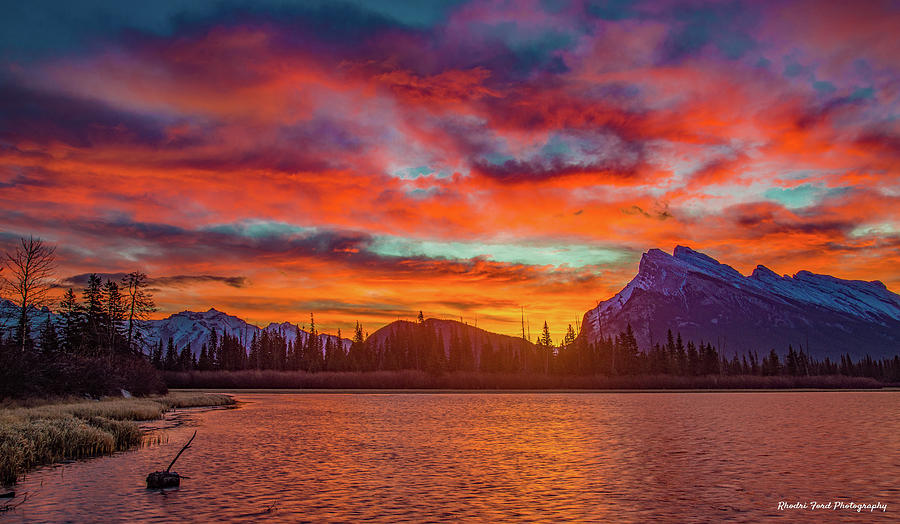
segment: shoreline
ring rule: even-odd
[[[416,370],[376,371],[370,372],[321,372],[256,370],[165,372],[164,378],[170,390],[228,391],[237,390],[360,391],[582,391],[708,391],[805,390],[878,390],[900,386],[897,382],[880,381],[873,378],[838,375],[695,375],[689,376],[656,374],[650,375],[567,375],[545,374],[500,374],[480,372],[461,372],[434,374]]]
[[[98,400],[64,401],[44,404],[34,407],[9,407],[0,409],[0,486],[12,488],[22,476],[39,467],[69,461],[109,455],[121,451],[128,451],[141,445],[146,435],[161,428],[146,428],[145,424],[164,420],[172,410],[234,406],[238,403],[228,395],[210,392],[183,392],[175,391],[163,396],[122,398],[124,397],[109,397]]]
[[[797,392],[900,392],[900,387],[891,386],[882,388],[764,388],[673,389],[658,388],[652,389],[448,389],[418,389],[336,388],[332,389],[324,388],[184,388],[172,389],[173,392],[187,392],[234,394],[337,394],[343,395],[364,394],[382,394],[386,395],[403,394],[620,394],[673,393],[774,393]]]

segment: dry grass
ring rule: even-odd
[[[0,484],[11,484],[24,472],[36,466],[66,459],[75,459],[101,455],[132,448],[141,443],[142,434],[136,421],[158,419],[169,409],[234,404],[230,396],[219,394],[189,393],[176,393],[171,395],[145,398],[113,398],[96,401],[80,401],[38,406],[0,409]]]
[[[180,408],[203,407],[233,405],[235,402],[231,396],[223,394],[213,393],[187,392],[173,392],[164,396],[155,398],[154,401],[163,403],[170,408]]]

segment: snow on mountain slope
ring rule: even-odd
[[[259,328],[240,319],[214,309],[203,312],[184,311],[173,315],[165,319],[149,321],[148,338],[151,345],[162,339],[164,346],[168,339],[172,338],[176,348],[181,349],[190,344],[193,353],[199,354],[202,344],[207,342],[214,328],[220,336],[225,333],[236,337],[243,342],[245,346],[249,345],[253,333],[258,332]]]
[[[225,333],[240,339],[245,347],[249,347],[254,334],[258,336],[263,329],[271,333],[278,332],[295,345],[298,338],[305,345],[310,335],[296,325],[286,322],[279,324],[273,323],[262,329],[239,318],[211,308],[208,312],[196,312],[186,311],[175,314],[165,319],[150,321],[148,331],[150,344],[155,344],[162,339],[164,346],[170,337],[179,350],[190,344],[193,353],[199,354],[202,344],[207,343],[214,328],[219,336]],[[339,340],[336,336],[319,333],[319,337],[323,348],[326,339]],[[349,348],[351,341],[345,338],[341,339],[345,349]]]
[[[310,336],[310,333],[302,329],[296,325],[288,322],[278,323],[270,323],[264,330],[271,333],[278,333],[285,337],[285,340],[296,346],[298,340],[301,345],[307,344]],[[318,335],[320,347],[324,348],[326,341],[331,338],[333,344],[339,340],[343,342],[344,350],[349,350],[352,340],[334,335],[319,333]]]
[[[797,345],[811,339],[828,349],[859,353],[868,350],[893,354],[900,350],[900,296],[887,290],[883,283],[848,280],[801,271],[793,276],[779,276],[764,266],[758,266],[750,276],[744,276],[731,267],[684,246],[676,246],[673,256],[654,248],[642,256],[637,275],[617,294],[586,313],[582,328],[593,338],[617,333],[631,323],[644,347],[664,336],[668,329],[688,333],[695,339],[730,341],[735,348],[768,350],[772,347],[782,350],[790,343]]]
[[[20,308],[14,303],[5,299],[0,299],[0,331],[5,336],[11,336],[14,332],[19,320]],[[29,323],[32,337],[37,337],[48,319],[55,324],[58,316],[54,314],[46,307],[39,309],[33,306],[28,306],[28,313]]]
[[[175,346],[179,351],[189,344],[193,353],[199,355],[202,345],[208,342],[211,333],[214,328],[220,338],[223,333],[236,337],[243,342],[245,347],[249,347],[252,337],[263,329],[271,333],[278,332],[295,345],[299,337],[300,344],[306,344],[310,334],[296,325],[287,322],[273,323],[262,329],[235,316],[229,315],[213,308],[205,312],[182,311],[163,319],[146,321],[147,344],[152,348],[162,339],[164,346],[171,337]],[[0,298],[0,330],[4,336],[11,336],[18,320],[19,307],[7,300]],[[59,330],[60,317],[47,308],[39,309],[29,306],[29,319],[32,337],[37,337],[49,317]],[[336,335],[318,333],[322,348],[329,337],[333,344],[340,339],[346,351],[350,349],[351,340],[344,338],[339,339]]]

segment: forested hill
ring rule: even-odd
[[[423,368],[422,361],[417,366],[415,361],[427,358],[431,351],[439,349],[443,350],[449,369],[481,369],[483,361],[488,368],[493,367],[501,368],[506,365],[520,367],[517,361],[532,353],[535,345],[521,338],[490,332],[459,321],[428,318],[418,322],[399,320],[391,323],[377,330],[366,339],[366,344],[370,350],[383,356],[389,368],[403,369],[404,367]],[[421,354],[416,353],[417,347],[422,349]]]

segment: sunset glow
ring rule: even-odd
[[[747,274],[760,263],[783,275],[805,269],[849,279],[880,280],[900,293],[900,12],[896,2],[534,2],[443,2],[424,9],[416,2],[310,2],[304,7],[285,7],[279,2],[155,2],[142,8],[62,4],[6,17],[0,24],[0,249],[7,250],[20,236],[32,234],[56,245],[61,284],[81,286],[87,273],[119,274],[141,269],[153,277],[159,316],[213,307],[261,325],[274,321],[308,322],[310,311],[323,331],[349,330],[358,319],[370,332],[388,322],[417,315],[462,319],[499,333],[519,334],[522,307],[535,334],[546,319],[557,339],[599,301],[610,297],[634,276],[642,251],[688,244]]]

